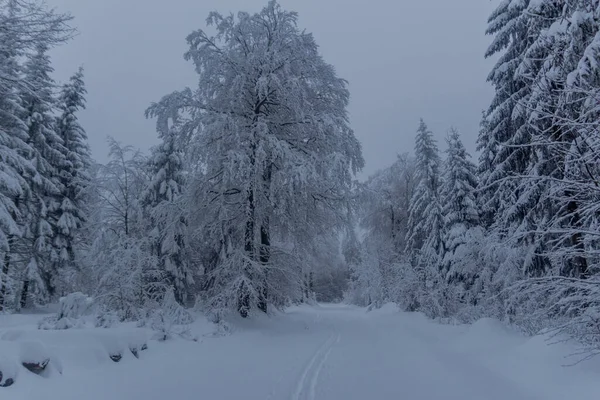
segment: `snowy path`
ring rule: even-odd
[[[411,325],[402,325],[392,318],[374,318],[352,308],[330,307],[315,311],[319,317],[312,327],[314,331],[325,330],[333,332],[324,346],[316,351],[307,369],[312,371],[311,385],[306,385],[303,375],[300,381],[308,395],[304,397],[293,396],[293,399],[317,400],[322,399],[397,399],[401,398],[418,399],[461,399],[518,400],[533,399],[537,397],[520,389],[510,382],[469,361],[445,352],[433,339]],[[318,367],[310,367],[316,359]]]
[[[489,321],[470,327],[439,326],[416,314],[403,314],[389,308],[368,313],[356,307],[325,305],[317,307],[297,307],[283,315],[258,321],[246,321],[235,334],[222,338],[205,338],[199,343],[180,341],[153,344],[141,359],[124,359],[119,364],[107,363],[92,370],[65,368],[64,376],[48,379],[33,376],[27,381],[0,392],[0,399],[27,400],[38,398],[68,400],[162,400],[166,399],[251,400],[420,400],[538,400],[597,399],[600,393],[598,364],[591,362],[580,368],[560,368],[561,357],[553,352],[565,349],[551,349],[535,339],[527,339],[505,330]]]

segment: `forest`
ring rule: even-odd
[[[437,321],[468,324],[483,318],[496,318],[531,335],[546,331],[570,337],[584,346],[586,354],[600,352],[600,3],[596,0],[501,0],[489,18],[487,32],[491,43],[485,56],[497,60],[487,79],[495,91],[491,104],[483,104],[476,155],[469,155],[457,129],[448,126],[445,142],[438,143],[425,121],[415,114],[414,127],[397,127],[414,136],[414,149],[398,149],[397,161],[362,181],[357,178],[365,163],[347,111],[350,98],[348,84],[322,56],[314,37],[300,26],[297,15],[272,0],[258,13],[210,14],[204,26],[188,35],[185,57],[198,80],[150,102],[144,116],[155,121],[160,144],[147,153],[110,137],[110,162],[94,162],[79,115],[86,107],[85,70],[74,64],[72,78],[63,84],[54,81],[50,50],[76,38],[72,17],[35,0],[0,0],[0,313],[17,313],[69,298],[91,297],[99,311],[98,323],[144,320],[158,313],[197,310],[217,323],[231,315],[251,318],[300,303],[342,302],[376,309],[390,302],[407,311],[418,311]]]

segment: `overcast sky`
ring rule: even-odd
[[[444,136],[451,125],[461,130],[467,149],[474,152],[481,110],[488,106],[493,91],[485,80],[492,64],[482,56],[491,38],[484,36],[487,17],[496,4],[496,0],[279,0],[283,7],[300,12],[300,27],[313,33],[325,59],[336,67],[339,75],[350,82],[351,100],[350,111],[353,128],[362,144],[366,165],[363,177],[392,163],[398,153],[412,151],[415,133],[420,117],[424,118],[439,139],[441,149],[445,148]],[[71,12],[80,35],[53,53],[57,79],[63,81],[82,64],[85,68],[89,107],[80,117],[88,133],[94,157],[102,163],[107,159],[106,136],[110,135],[127,144],[132,144],[146,150],[157,142],[153,122],[145,120],[143,113],[149,103],[172,91],[195,84],[194,68],[182,58],[186,48],[185,37],[192,31],[203,27],[209,11],[259,11],[268,0],[46,0],[60,11]]]

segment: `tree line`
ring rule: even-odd
[[[78,233],[85,223],[87,212],[82,196],[88,186],[91,161],[85,132],[78,123],[77,112],[85,107],[85,92],[82,69],[78,70],[66,84],[58,87],[51,76],[53,71],[48,52],[53,47],[70,39],[75,31],[68,25],[72,17],[46,9],[42,4],[23,0],[8,0],[0,2],[0,238],[0,250],[3,254],[0,278],[0,311],[7,307],[19,309],[31,305],[33,300],[47,301],[56,295],[62,281],[68,279],[67,271],[75,269],[75,250],[82,238]]]
[[[84,132],[76,119],[85,102],[81,70],[63,89],[63,94],[55,98],[49,58],[35,41],[7,60],[3,70],[14,68],[15,80],[3,82],[16,98],[5,110],[22,129],[23,148],[31,142],[32,153],[23,151],[22,165],[14,167],[14,176],[27,184],[36,197],[23,199],[15,181],[6,187],[6,219],[14,215],[12,226],[4,223],[6,268],[0,276],[8,308],[20,308],[18,298],[31,299],[31,304],[43,304],[69,292],[81,291],[94,296],[99,306],[123,320],[138,319],[168,296],[186,307],[194,304],[217,321],[230,311],[244,316],[315,298],[311,288],[319,284],[330,298],[341,297],[340,290],[314,276],[317,266],[330,264],[328,244],[335,248],[338,234],[348,226],[355,175],[363,166],[361,147],[350,126],[347,111],[349,96],[347,84],[321,56],[313,36],[297,27],[297,13],[284,10],[273,0],[261,12],[232,15],[210,14],[207,21],[214,34],[199,29],[187,36],[188,50],[183,56],[196,68],[198,84],[169,94],[149,106],[145,116],[155,119],[160,143],[147,155],[109,138],[110,161],[103,165],[91,162]],[[50,27],[35,40],[54,45],[70,38],[69,17],[44,10],[36,22]],[[13,9],[31,19],[23,7],[41,7],[33,0],[7,0],[1,9],[5,12],[4,28]],[[20,259],[21,242],[27,244],[33,261]],[[62,148],[73,160],[61,161]],[[12,133],[7,124],[1,125],[8,138]],[[338,252],[333,251],[338,266],[343,262]],[[327,274],[338,277],[331,267]],[[31,54],[31,61],[20,62]],[[64,115],[55,115],[64,108]]]
[[[403,155],[391,166],[370,178],[363,188],[363,205],[358,218],[365,232],[361,239],[350,238],[347,245],[349,258],[354,264],[352,297],[361,304],[395,300],[410,310],[420,310],[432,317],[468,321],[487,316],[506,320],[533,334],[545,328],[568,334],[595,348],[600,326],[597,315],[599,279],[598,270],[599,165],[600,155],[598,122],[600,10],[597,1],[543,1],[502,1],[490,17],[487,32],[493,40],[485,56],[496,56],[498,60],[487,78],[496,91],[491,104],[483,113],[477,145],[479,156],[477,166],[471,162],[455,129],[448,134],[445,160],[441,160],[435,140],[422,121],[418,130],[414,155]]]
[[[486,55],[498,58],[488,78],[496,94],[483,114],[478,140],[479,162],[472,162],[456,129],[448,130],[444,156],[423,119],[418,126],[413,154],[401,154],[392,165],[359,184],[355,177],[365,163],[348,119],[348,85],[323,58],[312,35],[298,27],[298,15],[271,1],[259,13],[209,14],[209,30],[196,30],[187,37],[188,49],[184,56],[198,73],[196,85],[167,94],[147,108],[146,117],[154,119],[160,143],[147,155],[110,138],[110,161],[103,165],[93,162],[78,114],[85,106],[86,93],[81,68],[64,86],[54,83],[48,50],[72,38],[71,17],[46,8],[35,0],[1,0],[0,5],[0,247],[2,263],[0,278],[0,307],[11,311],[56,300],[59,296],[79,290],[94,296],[99,306],[123,320],[138,319],[167,296],[186,306],[195,305],[217,321],[227,313],[250,314],[315,299],[340,300],[373,307],[392,300],[410,311],[421,311],[436,319],[471,321],[483,317],[499,318],[533,333],[548,328],[566,333],[593,347],[600,327],[598,319],[599,114],[599,9],[597,0],[502,1],[490,17],[487,33],[493,38]]]

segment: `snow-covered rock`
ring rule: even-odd
[[[17,373],[17,363],[12,359],[5,354],[0,353],[0,387],[7,387],[13,385],[16,379]]]
[[[67,375],[82,371],[102,369],[116,362],[123,362],[127,359],[135,361],[148,346],[149,330],[135,328],[128,324],[121,324],[112,329],[94,328],[93,324],[87,324],[81,329],[59,330],[49,330],[37,329],[34,319],[39,319],[40,315],[2,315],[0,321],[0,386],[19,385],[21,381],[34,374],[47,378],[52,378],[65,373]]]
[[[50,361],[50,354],[44,345],[38,341],[26,341],[19,343],[19,362],[29,371],[38,375],[42,375]]]

